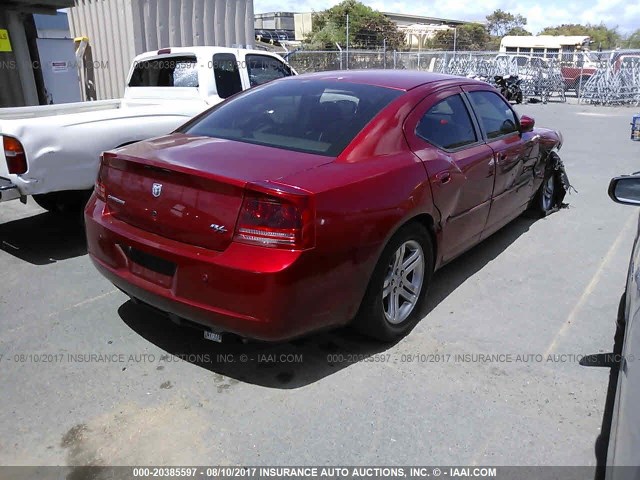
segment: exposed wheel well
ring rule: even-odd
[[[433,249],[433,258],[435,263],[437,256],[437,240],[435,230],[435,225],[433,217],[430,214],[424,213],[416,216],[410,219],[404,224],[399,228],[401,228],[408,224],[413,223],[418,223],[422,225],[426,228],[430,235]]]

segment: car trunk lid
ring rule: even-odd
[[[105,153],[99,180],[104,187],[108,209],[112,216],[135,227],[173,240],[214,250],[224,250],[232,240],[235,226],[242,203],[245,187],[248,183],[270,181],[331,162],[333,158],[207,137],[193,137],[181,134],[174,134]]]

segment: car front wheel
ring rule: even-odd
[[[416,223],[402,228],[391,240],[382,254],[372,276],[356,319],[355,325],[361,333],[383,341],[393,341],[408,333],[415,325],[420,320],[428,286],[433,272],[433,250],[430,235],[424,226]]]
[[[557,172],[552,166],[560,162],[559,158],[555,152],[551,152],[548,163],[542,183],[536,193],[528,209],[534,216],[543,217],[551,213],[560,207],[561,197],[558,190],[560,188]]]

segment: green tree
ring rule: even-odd
[[[507,35],[516,36],[532,36],[532,33],[528,31],[522,27],[515,27],[508,32],[507,31]]]
[[[430,46],[437,49],[450,50],[454,50],[454,36],[455,38],[455,46],[456,50],[485,50],[491,39],[483,25],[476,23],[468,23],[454,29],[439,31],[430,42]]]
[[[543,28],[539,35],[577,35],[590,36],[592,43],[591,49],[603,48],[601,49],[611,49],[620,45],[621,37],[617,30],[617,27],[611,28],[606,27],[604,24],[596,25],[589,24],[585,25],[577,24],[562,24],[564,25]]]
[[[527,23],[527,19],[523,16],[519,14],[513,14],[497,8],[494,12],[486,17],[487,25],[487,31],[492,35],[498,37],[502,37],[508,34],[515,29],[519,28],[524,30],[524,27]]]
[[[346,41],[347,14],[349,17],[349,45],[353,48],[374,48],[383,46],[386,41],[387,49],[400,50],[406,47],[404,34],[400,32],[395,23],[390,20],[380,12],[373,9],[356,0],[345,0],[324,12],[314,13],[312,31],[306,41],[312,46],[318,48],[335,48],[336,42],[344,48]]]
[[[640,29],[639,29],[629,35],[625,40],[624,45],[625,48],[636,49],[640,49]]]

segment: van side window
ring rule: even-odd
[[[243,90],[236,55],[229,53],[221,53],[213,55],[213,66],[217,92],[220,98],[225,99]]]

